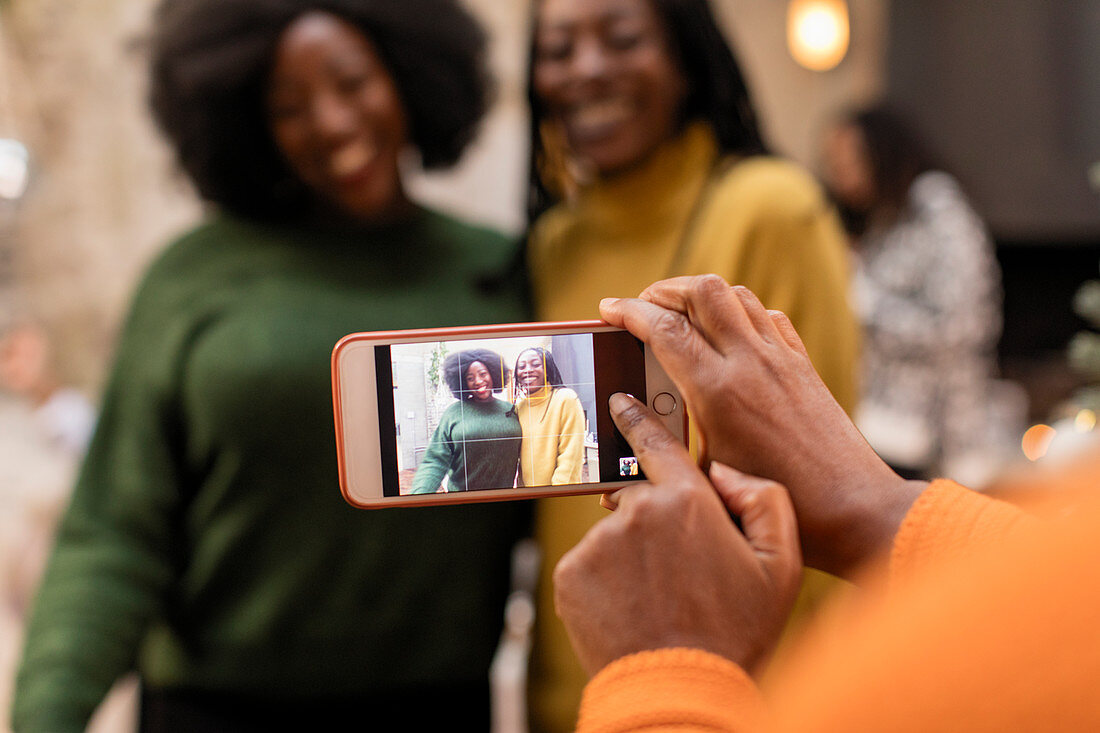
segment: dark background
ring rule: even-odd
[[[1082,381],[1065,366],[1065,346],[1071,335],[1085,324],[1072,312],[1072,296],[1081,283],[1100,274],[1100,182],[1090,183],[1090,169],[1100,176],[1100,3],[1095,0],[896,0],[892,1],[886,96],[889,102],[910,115],[945,168],[957,176],[991,230],[1004,276],[1004,332],[999,352],[1003,374],[1022,383],[1031,397],[1033,418],[1040,418]]]

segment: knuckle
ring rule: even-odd
[[[568,604],[574,593],[576,584],[574,581],[575,575],[572,564],[567,562],[564,557],[554,569],[552,575],[552,585],[555,607],[560,609]]]
[[[649,418],[649,414],[640,402],[631,404],[619,413],[617,423],[620,429],[626,436],[635,433],[645,425]]]
[[[759,487],[760,492],[769,496],[784,496],[788,493],[785,485],[771,479],[761,478]]]
[[[659,512],[662,489],[650,486],[636,494],[630,505],[629,512],[625,513],[623,519],[623,530],[628,532],[635,530],[641,525],[648,521],[654,514]]]
[[[637,510],[641,517],[650,518],[663,516],[670,513],[679,514],[688,505],[692,503],[691,495],[693,488],[691,484],[679,482],[655,487],[643,497],[643,501],[639,502]]]
[[[575,561],[580,566],[579,570],[587,571],[598,566],[612,552],[620,539],[622,521],[619,517],[620,511],[616,513],[603,519],[590,529],[580,545],[572,551],[577,554]]]
[[[555,593],[570,593],[575,588],[588,582],[592,575],[593,568],[598,566],[598,560],[604,552],[599,522],[577,544],[562,556],[554,567],[551,576]]]
[[[752,291],[747,287],[740,284],[736,284],[731,286],[732,291],[739,297],[746,297],[752,294]]]
[[[653,325],[652,334],[663,341],[671,342],[673,347],[684,341],[691,331],[691,326],[687,318],[681,313],[666,310],[657,317]]]
[[[703,295],[724,294],[729,290],[730,286],[725,279],[713,273],[696,276],[694,285],[696,290]]]
[[[699,484],[695,483],[684,483],[686,484],[677,485],[670,494],[670,498],[674,499],[677,506],[686,511],[694,512],[698,510],[706,508],[711,497],[711,493],[712,489],[703,490]]]
[[[743,285],[732,286],[733,293],[747,306],[751,304],[759,304],[759,299],[751,289]],[[759,307],[763,307],[761,304]]]
[[[646,434],[640,442],[640,445],[634,447],[645,453],[658,453],[666,451],[673,446],[676,442],[673,436],[668,431],[654,429]]]
[[[560,592],[562,588],[566,587],[571,579],[576,573],[576,548],[563,555],[554,568],[552,578],[556,591]]]

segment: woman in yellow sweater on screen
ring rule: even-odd
[[[570,320],[597,317],[597,305],[602,296],[632,297],[654,281],[671,276],[717,273],[729,282],[749,286],[768,307],[786,312],[801,333],[814,365],[838,401],[848,410],[855,404],[859,330],[848,306],[847,246],[839,222],[812,176],[793,162],[768,154],[743,75],[705,0],[538,0],[535,5],[529,85],[532,125],[531,225],[526,256],[539,320]],[[555,619],[547,582],[549,570],[601,515],[590,497],[543,500],[537,511],[536,529],[545,560],[532,665],[532,713],[538,731],[570,731],[584,675],[570,652],[564,630]]]
[[[581,481],[586,426],[583,410],[577,394],[573,389],[566,387],[551,353],[540,347],[532,347],[519,354],[514,371],[518,395],[522,395],[515,408],[522,430],[520,462],[521,477],[524,486],[543,486],[577,483]]]

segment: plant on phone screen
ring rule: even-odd
[[[448,353],[446,343],[441,342],[430,352],[428,372],[430,390],[433,396],[441,389],[444,382],[443,377],[443,363]]]
[[[440,341],[429,353],[425,368],[427,384],[427,406],[426,416],[429,436],[438,425],[443,411],[452,400],[450,391],[445,385],[443,364],[448,354],[446,343]]]

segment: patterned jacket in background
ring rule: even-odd
[[[996,373],[995,348],[1000,334],[1002,295],[999,270],[990,237],[954,179],[946,173],[935,171],[920,174],[911,186],[907,205],[893,225],[870,229],[858,246],[852,301],[865,330],[863,365],[863,399],[855,420],[874,448],[890,463],[936,475],[964,473],[987,442],[991,394],[989,386]]]

